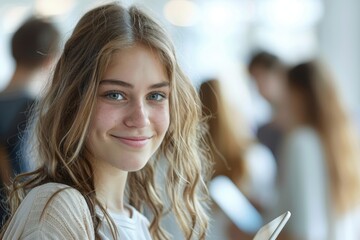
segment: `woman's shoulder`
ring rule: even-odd
[[[31,206],[31,211],[37,214],[41,213],[39,220],[46,219],[46,216],[65,215],[70,218],[73,215],[89,215],[90,213],[85,199],[83,195],[76,189],[64,184],[50,182],[36,187],[30,191],[24,200],[24,205]]]
[[[46,183],[32,189],[21,203],[16,212],[12,218],[6,233],[9,236],[18,236],[21,240],[23,236],[34,237],[42,237],[50,235],[65,237],[70,235],[75,236],[92,236],[92,224],[91,215],[85,199],[79,191],[67,185],[56,183]]]
[[[69,213],[71,216],[71,212],[75,213],[80,211],[87,212],[88,208],[84,196],[76,189],[64,184],[56,183],[52,182],[50,183],[43,184],[32,189],[27,195],[21,204],[19,208],[29,209],[30,213],[41,216],[39,219],[41,220],[43,215],[45,218],[48,214],[52,215],[58,213]]]
[[[322,142],[320,136],[316,130],[310,127],[307,127],[303,126],[305,127],[300,127],[296,129],[289,133],[285,140],[285,146],[287,149],[291,149],[294,151],[312,151],[316,149],[322,149]]]
[[[270,174],[274,177],[273,175],[276,174],[276,162],[274,157],[270,150],[264,145],[260,143],[256,142],[249,146],[245,153],[245,159],[246,163],[250,169],[248,170],[255,169],[258,175],[258,171],[267,172],[265,173]]]
[[[253,158],[265,159],[266,161],[275,162],[275,161],[274,157],[269,148],[261,143],[257,142],[254,142],[247,148],[245,153],[247,159],[255,159]]]
[[[289,138],[291,141],[300,142],[311,143],[318,142],[320,141],[320,137],[317,131],[313,128],[305,126],[301,127],[300,127],[294,130],[289,134]]]
[[[52,182],[50,182],[38,186],[29,191],[24,201],[28,199],[32,199],[33,196],[37,200],[43,199],[47,200],[51,198],[57,199],[58,198],[71,200],[82,199],[84,198],[80,192],[74,188],[64,184]]]
[[[44,212],[48,211],[48,208],[52,209],[57,208],[59,209],[64,208],[77,208],[86,207],[86,202],[82,194],[77,190],[67,185],[58,183],[51,182],[49,183],[43,184],[36,187],[29,191],[24,199],[21,204],[19,208],[29,208],[33,211],[36,210],[40,211],[43,208]]]
[[[322,140],[319,134],[315,129],[308,127],[301,127],[291,132],[286,139],[285,144],[284,142],[283,157],[289,161],[289,159],[293,159],[294,166],[297,166],[299,171],[299,166],[310,166],[314,167],[314,164],[319,164],[318,167],[321,168],[325,164],[324,160],[326,156]]]

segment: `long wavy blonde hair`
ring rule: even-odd
[[[113,53],[136,44],[143,44],[159,55],[170,80],[170,127],[157,153],[141,171],[129,173],[127,185],[129,203],[139,210],[146,206],[151,210],[153,217],[149,229],[153,239],[169,239],[168,234],[160,226],[161,217],[166,211],[155,182],[156,160],[164,156],[168,163],[166,186],[168,197],[171,203],[170,210],[174,212],[186,239],[205,239],[208,221],[205,209],[207,197],[206,182],[209,164],[202,142],[204,132],[201,122],[201,104],[195,89],[180,68],[177,62],[173,45],[163,28],[151,17],[136,7],[125,8],[115,3],[98,7],[88,12],[80,19],[68,41],[57,64],[50,84],[41,100],[35,109],[32,132],[34,136],[30,138],[32,146],[32,157],[39,161],[37,170],[15,177],[10,194],[11,215],[13,215],[28,191],[37,186],[49,182],[56,182],[66,184],[76,189],[85,197],[93,219],[96,238],[99,239],[98,232],[100,220],[95,213],[95,205],[100,206],[105,215],[108,216],[104,208],[97,199],[94,185],[93,170],[89,160],[85,143],[94,109],[99,83],[109,63]],[[107,218],[115,236],[114,223]]]
[[[356,132],[346,111],[340,100],[335,88],[332,78],[325,68],[323,64],[316,60],[300,64],[289,70],[288,77],[288,83],[291,90],[299,92],[304,100],[305,108],[307,110],[306,117],[307,124],[309,124],[317,130],[322,140],[326,155],[327,169],[329,173],[333,203],[338,213],[343,213],[348,210],[353,209],[353,207],[360,204],[360,162],[359,141],[355,133]]]
[[[248,148],[254,142],[248,137],[243,136],[234,131],[237,129],[236,124],[240,124],[241,119],[235,117],[235,112],[226,101],[220,81],[216,79],[209,79],[201,84],[199,93],[202,104],[202,108],[203,114],[206,118],[209,129],[209,136],[207,136],[208,145],[210,148],[214,161],[214,173],[212,177],[223,175],[227,176],[237,185],[241,188],[243,181],[246,181],[248,176],[248,171],[245,159],[245,155]]]

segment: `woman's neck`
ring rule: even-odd
[[[129,210],[124,205],[124,195],[127,178],[128,173],[112,167],[97,166],[93,169],[96,169],[95,174],[95,188],[96,194],[98,199],[105,209],[112,211],[110,212],[125,214],[130,216]]]

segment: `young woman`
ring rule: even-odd
[[[341,103],[329,76],[319,62],[311,61],[296,66],[289,71],[287,78],[289,100],[290,130],[286,138],[282,159],[282,175],[280,179],[280,209],[292,211],[292,219],[286,228],[293,239],[310,240],[314,239],[321,240],[332,240],[343,239],[352,240],[359,239],[360,201],[360,174],[358,142],[348,117]]]
[[[202,83],[200,87],[200,98],[202,102],[203,115],[207,117],[207,121],[209,128],[208,144],[214,159],[214,173],[212,177],[223,175],[232,180],[235,184],[249,199],[254,204],[265,213],[268,207],[272,205],[276,176],[276,163],[274,158],[269,149],[255,141],[249,134],[245,133],[246,129],[239,129],[238,125],[244,126],[242,117],[237,115],[237,111],[231,108],[231,105],[227,101],[226,95],[220,81],[215,79],[211,79]],[[213,214],[213,218],[215,222],[214,228],[210,229],[209,239],[221,239],[234,238],[229,236],[229,224],[226,220],[221,212],[214,209]],[[246,239],[242,236],[237,236],[233,239]]]
[[[206,197],[206,188],[203,173],[208,172],[208,161],[202,150],[201,108],[196,91],[177,64],[174,48],[163,28],[149,16],[135,7],[126,8],[114,3],[94,8],[82,17],[71,35],[57,64],[49,87],[37,106],[32,126],[33,135],[29,140],[34,159],[40,161],[36,171],[18,176],[14,181],[10,196],[11,216],[0,234],[2,239],[152,239],[168,239],[167,233],[160,226],[161,216],[169,209],[164,209],[163,201],[159,196],[154,176],[158,158],[163,157],[168,161],[166,187],[173,211],[186,239],[204,239],[207,226],[207,218],[202,200]],[[145,206],[150,210],[152,217],[150,223],[140,212]]]
[[[236,110],[232,109],[227,100],[221,85],[221,82],[215,79],[211,79],[202,83],[200,87],[200,98],[202,102],[203,115],[207,117],[207,121],[209,128],[209,136],[208,143],[214,159],[214,173],[212,177],[223,175],[227,176],[260,207],[267,207],[272,194],[276,176],[276,163],[270,151],[262,145],[257,143],[250,134],[246,133],[246,129],[239,129],[238,125],[245,126],[245,125]]]

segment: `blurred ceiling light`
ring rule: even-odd
[[[35,5],[35,12],[42,16],[53,16],[66,14],[68,12],[74,7],[74,0],[60,0],[62,1],[56,0],[36,0]]]
[[[243,24],[245,22],[249,22],[253,21],[255,5],[251,2],[245,1],[237,1],[211,0],[213,1],[204,2],[202,8],[202,12],[203,14],[201,20],[205,24],[213,28],[215,27],[224,30],[224,26],[229,29],[229,26],[233,26],[237,28],[239,27],[239,24]]]
[[[6,11],[3,16],[3,24],[2,30],[5,32],[11,32],[18,27],[25,18],[29,15],[30,7],[25,5],[17,5],[15,6],[9,7]]]
[[[164,7],[164,14],[167,20],[174,25],[179,26],[185,27],[187,26],[191,26],[195,24],[198,18],[198,7],[193,1],[187,0],[169,0]]]

